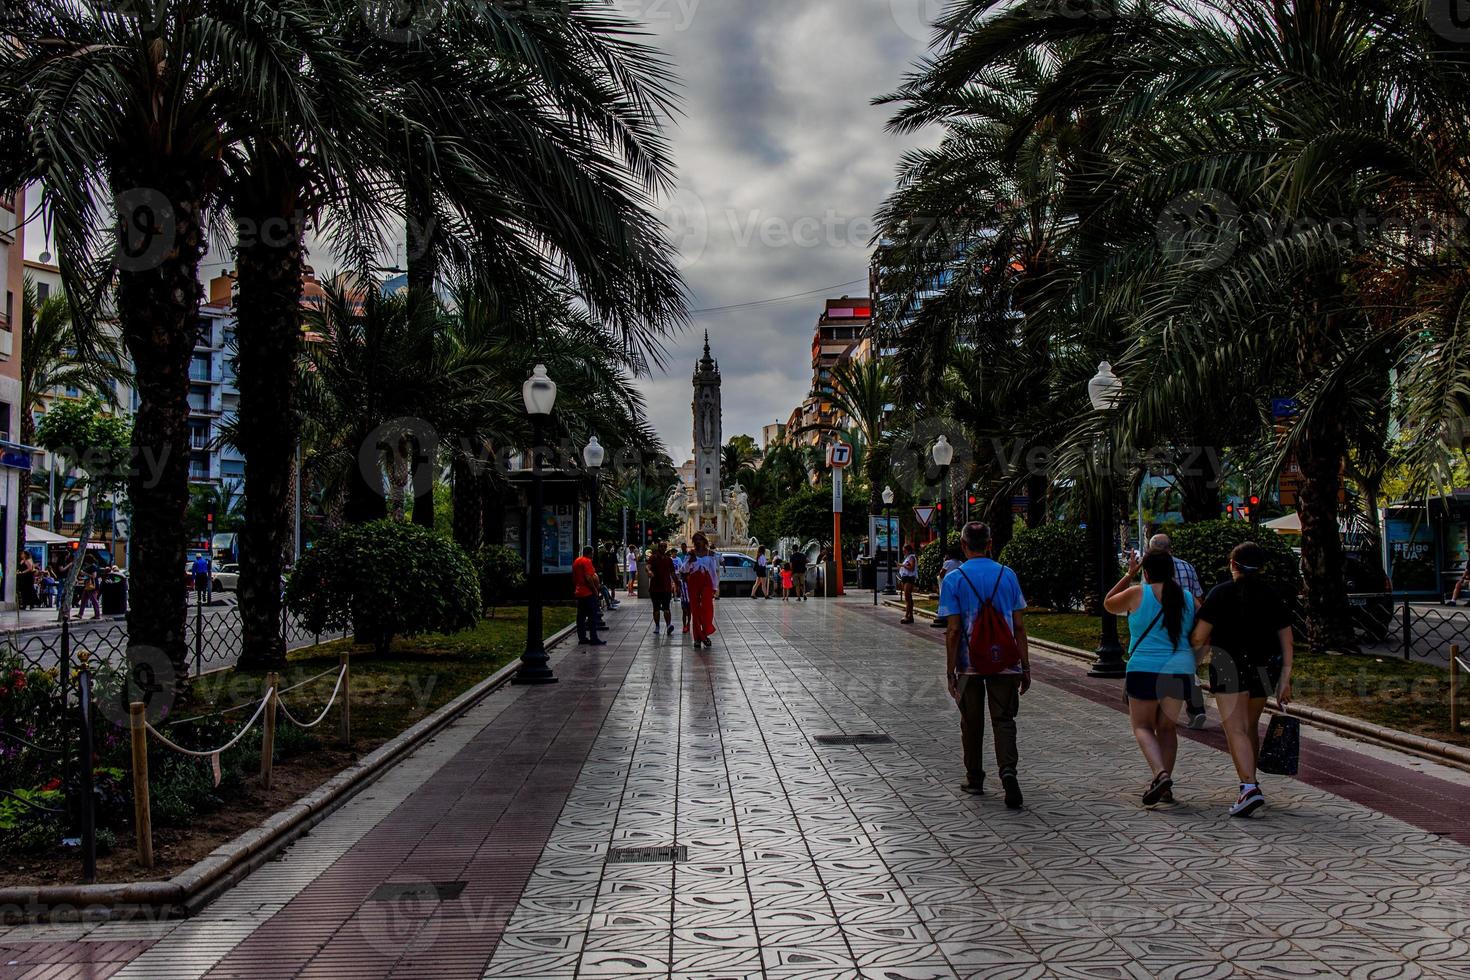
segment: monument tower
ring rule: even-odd
[[[703,357],[697,362],[693,377],[693,441],[695,465],[695,499],[699,510],[695,526],[713,537],[719,532],[718,507],[722,499],[721,466],[722,429],[721,378],[718,364],[712,357],[706,330]]]

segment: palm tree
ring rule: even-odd
[[[55,293],[40,301],[34,282],[27,278],[23,287],[21,316],[20,437],[23,444],[34,445],[36,426],[35,413],[43,408],[46,395],[58,389],[74,389],[82,395],[95,395],[111,406],[118,405],[116,385],[127,381],[130,375],[123,363],[121,348],[115,337],[104,330],[96,330],[87,336],[78,336],[78,330],[96,327],[95,321],[83,322],[72,316],[70,304],[65,293]]]
[[[205,250],[205,219],[230,213],[227,196],[242,134],[255,132],[261,120],[288,119],[300,88],[300,51],[316,30],[302,12],[308,0],[275,6],[177,0],[140,0],[125,13],[69,0],[36,0],[8,9],[0,61],[0,189],[35,180],[50,219],[64,280],[78,318],[92,318],[110,288],[122,337],[134,366],[139,405],[131,434],[136,455],[156,462],[156,469],[140,466],[128,479],[133,522],[129,648],[163,650],[184,684],[184,590],[178,570],[184,547],[184,511],[188,500],[187,395],[200,294],[198,267]]]
[[[895,408],[893,387],[888,367],[880,358],[863,362],[848,361],[835,367],[831,376],[833,405],[848,418],[865,449],[860,471],[864,473],[869,490],[871,514],[881,513],[881,487],[883,480],[884,461],[881,449],[885,440],[887,423]]]

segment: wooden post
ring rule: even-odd
[[[1449,696],[1451,734],[1459,734],[1459,701],[1458,694],[1460,645],[1451,645],[1450,653]]]
[[[279,679],[274,671],[266,674],[267,698],[264,713],[260,769],[261,786],[267,790],[271,787],[274,740],[277,712],[276,690]]]
[[[154,862],[151,829],[151,811],[149,793],[147,731],[145,725],[145,703],[132,701],[129,708],[129,721],[133,778],[135,825],[139,863],[146,868],[151,868]]]
[[[340,693],[341,703],[339,718],[339,732],[344,747],[350,747],[351,743],[350,678],[350,669],[349,654],[344,652],[339,656],[339,662],[342,673],[341,689]]]

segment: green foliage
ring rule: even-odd
[[[1267,580],[1283,599],[1292,600],[1302,591],[1298,559],[1285,540],[1273,531],[1243,521],[1223,519],[1182,525],[1170,525],[1165,530],[1171,539],[1174,555],[1193,564],[1206,591],[1230,578],[1229,556],[1234,547],[1246,541],[1253,541],[1266,549],[1271,558],[1264,571]]]
[[[93,491],[104,492],[121,487],[126,482],[131,458],[131,424],[123,418],[103,413],[100,399],[92,397],[78,401],[58,401],[43,417],[37,429],[37,440],[40,446],[66,460],[86,473]]]
[[[484,608],[489,608],[517,594],[525,584],[524,562],[520,554],[513,549],[502,545],[487,545],[479,551],[476,562],[479,572],[480,595]]]
[[[1089,553],[1086,531],[1078,526],[1051,522],[1034,528],[1019,528],[998,559],[1015,571],[1028,604],[1053,609],[1074,609],[1081,605],[1087,586]]]
[[[806,487],[791,494],[774,507],[774,513],[761,508],[759,527],[753,514],[751,533],[769,547],[782,537],[795,537],[804,542],[814,540],[830,545],[833,535],[832,490],[829,482],[817,487]],[[845,488],[842,527],[845,551],[850,551],[867,531],[868,499],[865,492],[852,489],[850,484]]]
[[[938,583],[938,574],[943,564],[944,558],[938,538],[920,548],[917,566],[917,584],[919,589],[926,591],[936,591]],[[959,545],[959,531],[949,531],[947,542],[951,545]]]
[[[322,539],[313,550],[304,555],[287,585],[287,606],[310,632],[327,632],[352,626],[361,639],[372,643],[381,654],[386,652],[394,636],[438,632],[455,632],[475,625],[481,604],[477,569],[460,547],[429,530],[401,522],[382,520],[343,529]]]

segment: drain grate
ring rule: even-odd
[[[821,745],[844,746],[894,744],[894,740],[890,736],[882,734],[854,734],[850,735],[820,735],[814,736],[814,741]]]
[[[606,863],[611,864],[668,863],[679,863],[687,860],[687,846],[677,845],[666,847],[652,847],[618,848],[610,849],[607,854]]]
[[[377,888],[369,897],[369,901],[391,901],[406,900],[450,901],[459,897],[468,882],[462,881],[438,882],[385,883]]]

